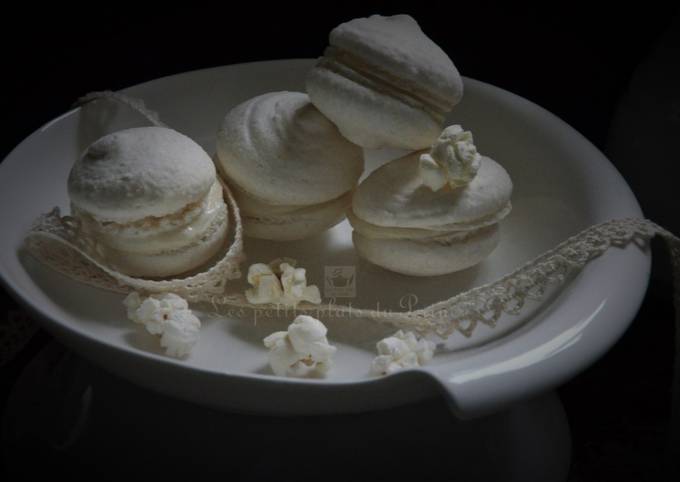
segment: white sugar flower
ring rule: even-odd
[[[434,191],[438,191],[447,184],[454,188],[468,184],[476,175],[481,165],[481,157],[474,144],[472,133],[464,130],[460,125],[451,125],[443,130],[438,139],[432,146],[429,152],[421,155],[419,159],[420,174],[424,184]]]
[[[180,358],[188,355],[198,339],[201,324],[199,319],[189,309],[187,301],[176,294],[170,293],[151,295],[143,299],[137,292],[132,292],[124,299],[123,303],[127,309],[127,317],[134,322],[143,324],[147,331],[154,335],[160,335],[160,345],[166,349],[166,355]]]
[[[380,341],[376,345],[379,355],[372,361],[371,372],[378,375],[386,375],[402,369],[419,367],[429,362],[433,357],[436,346],[432,341],[423,338],[419,339],[413,332],[405,332],[400,329],[397,333]]]
[[[294,307],[300,302],[305,301],[316,304],[321,302],[320,290],[315,285],[307,286],[306,270],[302,268],[296,268],[290,263],[294,260],[276,260],[269,264],[257,263],[249,267],[247,279],[252,288],[246,290],[245,294],[248,301],[253,304],[279,304]]]
[[[318,320],[308,315],[299,315],[288,328],[288,330],[276,332],[263,339],[264,344],[269,350],[269,363],[274,373],[279,376],[285,376],[302,377],[316,374],[323,375],[330,369],[333,356],[337,350],[335,346],[330,345],[326,336],[327,328]]]

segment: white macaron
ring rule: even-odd
[[[350,202],[350,192],[354,189],[363,170],[363,153],[361,149],[344,138],[335,126],[314,107],[306,94],[293,92],[275,92],[261,95],[242,103],[228,112],[217,135],[217,148],[216,165],[227,182],[232,185],[243,216],[244,230],[248,236],[281,241],[302,239],[324,231],[341,220]]]
[[[499,241],[498,222],[511,211],[512,182],[506,170],[491,159],[478,154],[473,144],[471,134],[457,126],[451,126],[445,130],[429,152],[416,152],[388,163],[370,174],[358,187],[353,197],[352,208],[348,217],[354,228],[353,241],[360,256],[389,270],[409,275],[426,276],[446,274],[468,268],[482,261],[494,250]]]
[[[424,34],[415,20],[407,15],[384,16],[374,15],[367,18],[354,19],[333,29],[329,37],[329,46],[307,77],[306,89],[314,105],[338,126],[343,135],[356,144],[368,148],[392,147],[412,150],[427,148],[437,137],[441,130],[445,115],[462,99],[463,83],[458,71],[446,53]]]
[[[109,266],[128,275],[146,277],[165,277],[177,275],[197,268],[217,253],[224,244],[228,225],[228,215],[221,187],[212,161],[205,151],[191,139],[171,129],[160,127],[144,127],[123,130],[104,136],[90,145],[72,167],[68,181],[68,191],[74,216],[80,220],[84,236],[90,241],[92,252]]]

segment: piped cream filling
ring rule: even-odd
[[[376,239],[404,239],[418,241],[432,241],[444,243],[463,240],[482,229],[494,225],[507,216],[511,210],[511,205],[509,201],[506,206],[498,212],[471,222],[463,223],[453,223],[433,226],[425,228],[409,228],[380,226],[361,219],[355,215],[351,209],[347,211],[347,217],[354,229],[365,237]]]
[[[121,224],[114,226],[110,223],[102,224],[87,216],[81,216],[84,231],[92,237],[96,245],[100,243],[106,247],[119,251],[140,254],[154,254],[181,249],[198,241],[211,229],[211,225],[217,218],[226,214],[226,208],[220,183],[216,182],[202,201],[175,214],[161,218],[149,218],[129,225]]]

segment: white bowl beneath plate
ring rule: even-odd
[[[145,123],[124,107],[101,103],[84,109],[75,109],[46,124],[18,146],[0,166],[0,215],[4,235],[0,238],[0,275],[10,291],[38,314],[43,326],[70,347],[111,371],[142,385],[168,394],[218,408],[256,412],[313,414],[376,409],[427,397],[439,390],[446,394],[454,411],[463,418],[491,412],[560,384],[600,357],[626,329],[642,301],[649,276],[650,254],[634,246],[611,250],[593,262],[562,290],[553,292],[544,303],[530,305],[521,317],[504,316],[495,329],[480,325],[469,340],[458,333],[442,345],[430,366],[373,379],[368,373],[376,341],[395,330],[366,321],[329,320],[330,340],[339,347],[335,366],[327,379],[281,379],[269,374],[262,337],[287,325],[292,317],[259,316],[255,324],[251,313],[231,312],[228,316],[205,317],[200,341],[187,361],[176,361],[163,355],[156,339],[125,319],[121,296],[84,286],[54,272],[19,251],[22,238],[35,217],[57,205],[67,210],[66,180],[71,165],[86,145],[105,133]],[[448,120],[473,131],[479,151],[503,164],[514,181],[513,212],[502,224],[500,247],[481,265],[454,275],[422,279],[393,274],[358,259],[351,245],[351,229],[346,221],[321,236],[300,243],[280,243],[246,239],[248,263],[289,255],[308,269],[308,279],[324,290],[324,267],[348,266],[354,269],[357,297],[336,300],[367,308],[421,307],[498,278],[588,225],[614,218],[641,216],[640,206],[619,173],[593,145],[554,115],[520,97],[479,81],[465,79],[465,98]],[[143,99],[167,124],[199,141],[212,155],[217,127],[229,108],[253,96],[273,90],[303,90],[305,74],[314,61],[305,59],[261,62],[220,67],[166,77],[126,89],[125,93]],[[378,151],[367,153],[368,171],[399,153]]]

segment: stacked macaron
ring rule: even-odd
[[[307,93],[271,92],[250,99],[228,111],[219,129],[214,163],[197,143],[170,129],[154,127],[123,130],[94,142],[73,167],[68,184],[74,214],[82,221],[83,232],[94,241],[94,250],[111,266],[128,275],[157,277],[174,276],[202,265],[224,245],[228,218],[215,168],[232,188],[242,214],[246,236],[280,241],[304,239],[327,230],[347,215],[354,228],[353,239],[360,256],[388,269],[410,275],[436,275],[464,269],[485,259],[498,243],[498,222],[509,213],[512,183],[502,166],[477,153],[471,134],[454,125],[441,132],[446,115],[462,98],[464,84],[449,57],[422,32],[416,21],[406,15],[384,17],[376,15],[343,23],[330,33],[330,45],[306,78]],[[417,151],[382,166],[356,187],[363,170],[362,147],[373,148],[388,146]]]
[[[428,153],[417,152],[392,161],[370,174],[358,188],[353,198],[352,208],[348,216],[354,228],[353,241],[360,256],[375,264],[395,272],[418,276],[440,275],[465,269],[482,261],[495,249],[499,240],[499,223],[511,210],[512,183],[505,169],[490,158],[481,156],[475,148],[471,134],[458,126],[451,126],[444,131]]]
[[[244,231],[248,236],[280,241],[306,238],[326,230],[344,218],[345,211],[351,202],[351,194],[363,170],[363,154],[360,148],[343,137],[335,126],[314,107],[306,94],[293,92],[275,92],[261,95],[244,102],[228,112],[218,132],[216,161],[219,171],[233,189],[243,217]]]
[[[92,253],[112,268],[131,276],[152,277],[174,276],[197,268],[217,253],[224,244],[228,225],[228,215],[221,187],[212,161],[205,151],[191,139],[171,129],[159,127],[146,127],[123,130],[104,136],[89,146],[73,166],[68,179],[68,188],[73,214],[81,223],[83,236],[90,241]]]
[[[367,148],[392,147],[412,150],[427,148],[435,141],[441,130],[445,115],[462,99],[463,87],[461,78],[451,59],[430,39],[426,36],[412,17],[404,15],[386,17],[375,15],[370,17],[355,19],[340,25],[331,31],[329,38],[330,45],[309,74],[306,83],[307,92],[315,106],[338,126],[343,135],[356,144]]]

